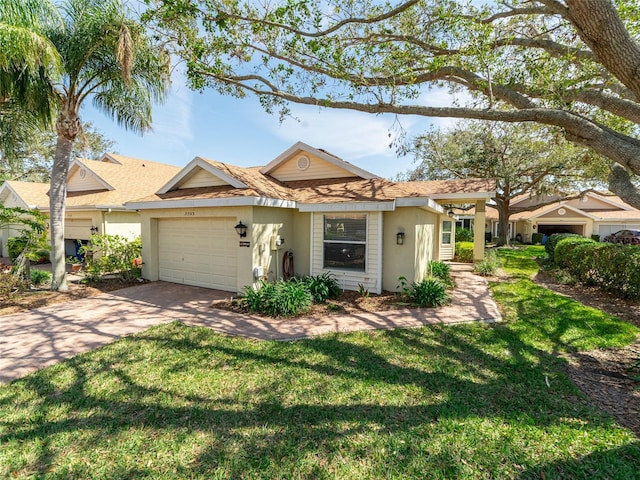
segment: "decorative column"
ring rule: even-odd
[[[480,262],[484,259],[485,241],[486,201],[484,200],[477,200],[475,206],[474,229],[474,263]]]

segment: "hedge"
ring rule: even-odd
[[[532,242],[534,245],[539,244],[541,244],[544,237],[544,234],[540,233],[533,233],[532,236]]]
[[[555,248],[558,242],[566,238],[585,238],[580,235],[568,233],[562,233],[560,234],[552,234],[547,240],[545,246],[545,250],[550,260],[554,261]]]
[[[456,260],[460,262],[473,263],[474,247],[474,242],[455,242],[455,254]]]
[[[584,284],[596,286],[624,297],[633,298],[640,298],[640,246],[600,243],[590,239],[579,240],[572,238],[565,238],[557,244],[555,251],[555,263],[565,268]]]

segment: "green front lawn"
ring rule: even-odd
[[[590,405],[563,372],[563,360],[555,354],[560,351],[622,345],[634,340],[636,328],[540,288],[528,281],[525,260],[518,267],[522,274],[514,283],[494,285],[497,299],[508,306],[507,323],[496,326],[470,325],[334,335],[296,342],[260,342],[227,337],[178,323],[157,327],[0,387],[0,477],[19,478],[348,478],[494,478],[637,478],[640,465],[640,445],[633,434]]]

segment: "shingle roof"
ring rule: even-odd
[[[136,199],[135,202],[146,202],[166,200],[180,200],[209,199],[231,197],[263,197],[287,200],[293,200],[303,203],[337,203],[375,201],[392,201],[399,198],[418,197],[426,197],[434,193],[474,193],[479,191],[486,192],[492,191],[495,186],[493,181],[481,179],[473,179],[468,181],[392,182],[383,178],[365,179],[358,177],[319,179],[282,182],[260,172],[261,167],[246,168],[201,158],[215,168],[247,185],[247,188],[235,188],[231,186],[202,187],[177,189],[161,194],[154,194]]]
[[[454,194],[463,193],[492,192],[496,190],[495,180],[478,178],[472,178],[470,179],[438,180],[426,181],[398,182],[395,184],[409,191],[426,196],[436,194]]]
[[[44,205],[48,207],[49,201],[48,192],[50,187],[48,183],[27,182],[21,181],[6,181],[5,183],[13,189],[28,206],[35,206],[40,207]]]
[[[114,188],[113,190],[100,190],[76,192],[69,192],[67,198],[67,207],[74,207],[104,205],[122,205],[126,202],[152,193],[158,190],[170,179],[180,171],[180,167],[114,154],[108,154],[120,163],[118,164],[109,162],[80,159],[76,161],[93,172]]]
[[[303,203],[333,203],[375,201],[392,201],[398,198],[404,198],[418,195],[402,188],[398,185],[383,178],[365,179],[358,177],[287,182],[288,186],[295,192],[295,199]]]

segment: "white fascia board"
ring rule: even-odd
[[[396,206],[394,201],[389,202],[351,202],[337,203],[305,204],[304,203],[298,204],[298,210],[301,212],[335,212],[342,211],[346,212],[361,211],[394,211]]]
[[[156,209],[192,208],[203,207],[218,207],[241,206],[257,206],[279,208],[296,208],[296,202],[294,201],[270,198],[262,197],[242,197],[228,198],[180,200],[171,200],[140,202],[129,202],[125,203],[125,208],[129,210]]]
[[[5,182],[0,189],[0,198],[7,198],[11,195],[15,196],[15,199],[19,201],[22,205],[21,209],[22,208],[29,209],[36,209],[38,206],[29,206],[19,194],[15,190],[12,186]],[[5,189],[8,193],[3,196]]]
[[[109,191],[113,191],[116,189],[106,181],[90,168],[87,164],[83,163],[80,159],[75,159],[70,162],[67,179],[67,183],[72,175],[73,171],[73,167],[82,168],[86,170],[90,174]],[[122,165],[119,162],[118,165]]]
[[[378,176],[356,166],[308,145],[303,142],[299,141],[279,155],[273,160],[265,166],[260,169],[261,174],[268,174],[277,168],[282,163],[286,161],[299,150],[309,154],[316,156],[338,167],[348,171],[353,174],[364,179],[372,179],[379,178]]]
[[[247,188],[247,185],[235,178],[210,164],[210,163],[200,157],[196,157],[190,162],[160,189],[157,193],[162,194],[169,192],[173,188],[190,173],[197,167],[202,169],[221,179],[222,180],[235,188]]]
[[[531,216],[528,220],[531,221],[549,213],[550,212],[562,208],[566,209],[585,217],[589,218],[593,220],[598,220],[598,217],[574,207],[564,204],[556,205],[558,204],[552,204],[546,209],[535,215]],[[557,218],[563,218],[558,216]]]
[[[436,200],[466,200],[470,202],[480,200],[489,200],[494,198],[496,194],[494,190],[493,192],[484,192],[462,193],[453,193],[429,194],[429,197]]]
[[[120,204],[116,205],[112,205],[97,205],[94,207],[98,210],[110,210],[127,211],[126,207],[124,205]]]
[[[631,206],[608,199],[607,196],[601,195],[595,192],[587,192],[584,196],[589,196],[597,200],[604,202],[621,209],[626,211],[634,209]]]
[[[405,198],[400,198],[395,201],[397,207],[425,207],[435,211],[435,212],[443,214],[446,210],[439,204],[432,199],[427,197],[407,197]]]
[[[104,162],[106,158],[110,160],[110,163],[113,163],[118,165],[122,165],[122,162],[119,161],[109,153],[105,153],[102,158],[101,161]]]

